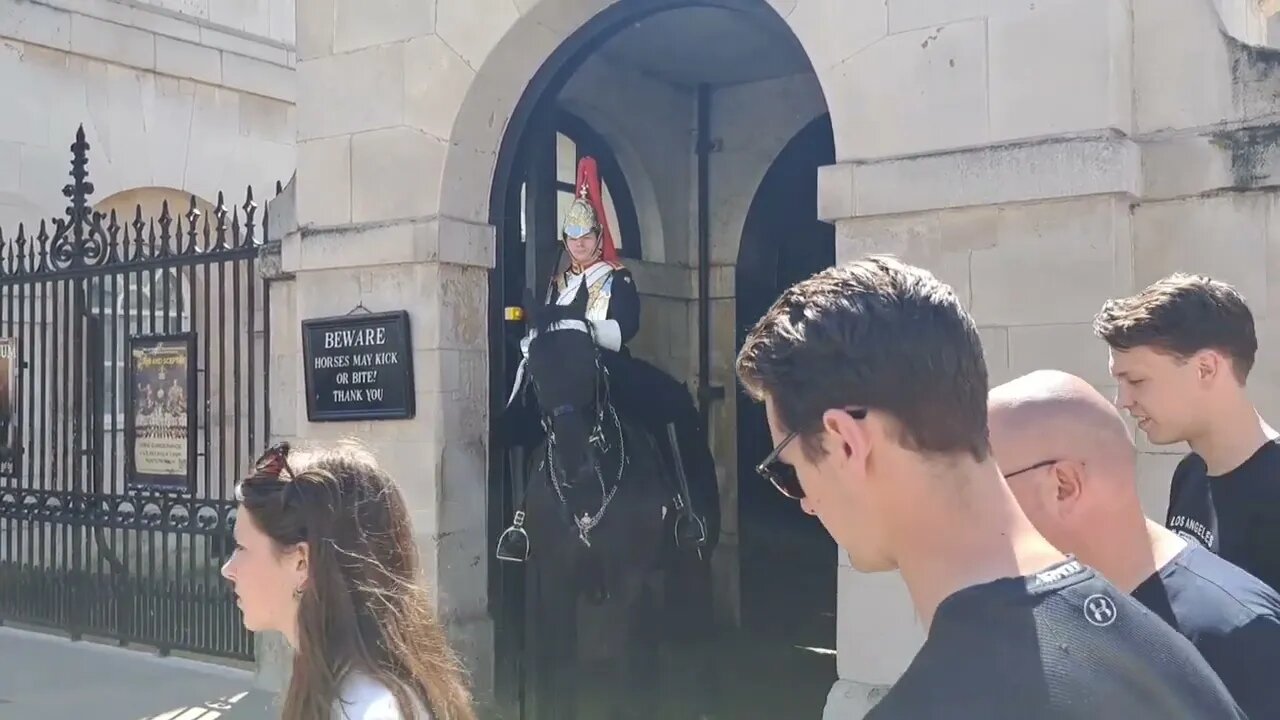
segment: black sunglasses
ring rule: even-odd
[[[779,456],[786,446],[799,435],[799,431],[794,431],[789,434],[757,465],[756,470],[760,476],[770,481],[780,493],[794,500],[802,500],[805,495],[794,466],[779,460]],[[854,407],[856,408],[843,408],[852,418],[859,420],[865,419],[869,413],[867,408]]]

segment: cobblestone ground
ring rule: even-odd
[[[139,650],[114,647],[87,641],[74,642],[57,635],[7,628],[0,628],[0,720],[269,720],[279,715],[272,711],[273,695],[253,688],[253,675],[249,671],[172,657],[164,658]]]

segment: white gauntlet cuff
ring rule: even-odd
[[[622,341],[620,326],[616,320],[594,320],[590,321],[596,341],[600,346],[616,352],[621,349]]]

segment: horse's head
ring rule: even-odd
[[[528,347],[528,371],[544,421],[555,446],[555,460],[560,481],[570,487],[589,480],[594,486],[596,477],[591,437],[598,427],[602,411],[601,374],[598,351],[586,318],[587,291],[583,286],[569,305],[528,303],[535,334]]]

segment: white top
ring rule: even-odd
[[[400,712],[394,696],[388,687],[378,680],[362,673],[353,672],[347,676],[340,687],[339,696],[332,707],[331,720],[431,720],[431,715],[419,701],[414,700],[416,715],[407,717]]]

